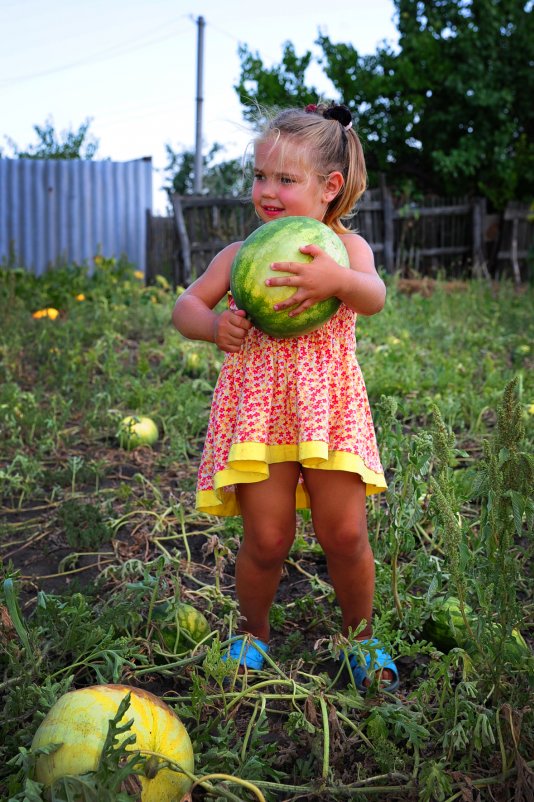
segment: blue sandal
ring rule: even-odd
[[[389,670],[394,674],[394,678],[390,681],[378,679],[382,684],[382,690],[392,693],[399,688],[399,677],[398,670],[391,656],[384,650],[378,647],[379,641],[375,639],[359,641],[359,645],[361,646],[365,656],[365,667],[360,662],[361,658],[355,650],[348,652],[348,658],[350,667],[355,683],[357,689],[362,693],[366,693],[369,686],[365,685],[365,680],[373,681],[372,675],[385,669]],[[372,653],[365,650],[365,646],[372,646]]]
[[[223,660],[230,658],[238,661],[240,665],[252,670],[261,670],[265,659],[264,654],[255,647],[259,647],[263,652],[268,653],[269,645],[258,638],[254,638],[250,636],[243,636],[231,644],[228,654],[223,656]]]

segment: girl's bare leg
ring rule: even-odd
[[[312,517],[316,536],[326,555],[329,572],[342,613],[344,635],[348,634],[349,628],[354,629],[365,619],[367,623],[362,636],[370,636],[375,579],[374,560],[367,533],[365,485],[358,475],[342,471],[332,471],[307,469],[303,472],[311,500]]]
[[[366,639],[372,636],[372,616],[375,581],[374,557],[368,539],[366,512],[366,496],[365,485],[358,475],[342,471],[303,469],[304,478],[311,500],[312,517],[316,536],[325,553],[330,577],[342,612],[343,634],[348,635],[350,629],[355,630],[365,618],[366,624],[357,639]],[[393,673],[385,670],[382,675],[385,680],[393,679]]]
[[[291,462],[270,465],[270,478],[259,482],[238,485],[237,491],[242,513],[244,535],[236,560],[236,591],[243,623],[242,630],[248,632],[264,641],[268,641],[270,632],[269,613],[280,581],[282,568],[294,540],[296,527],[295,492],[300,472],[300,464]]]

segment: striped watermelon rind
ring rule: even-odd
[[[175,655],[181,655],[190,651],[210,634],[211,628],[204,614],[192,605],[183,602],[175,603],[166,602],[154,608],[153,618],[157,631],[165,650]]]
[[[447,652],[451,649],[464,645],[467,639],[466,627],[461,613],[459,600],[453,596],[444,598],[440,604],[433,612],[431,617],[425,623],[423,630],[424,637],[441,650]],[[472,615],[472,609],[465,604],[466,615],[469,621]]]
[[[271,271],[270,264],[276,262],[289,262],[312,263],[312,257],[300,252],[299,248],[305,245],[316,244],[343,267],[349,268],[349,257],[342,240],[327,226],[316,219],[302,216],[292,216],[274,220],[259,227],[244,241],[235,257],[231,270],[230,291],[239,309],[245,310],[253,325],[274,337],[283,338],[303,335],[315,330],[328,321],[341,305],[339,299],[332,298],[319,302],[295,317],[290,317],[287,310],[274,311],[274,305],[294,295],[296,291],[293,286],[267,287],[264,281],[269,277],[293,275],[289,272]]]
[[[475,645],[471,640],[461,613],[459,600],[452,596],[443,599],[440,604],[433,612],[431,618],[426,621],[423,630],[423,634],[426,639],[442,651],[447,652],[454,648],[460,647],[471,653],[476,649]],[[531,654],[530,649],[519,629],[515,628],[503,645],[503,656],[506,661],[515,662]],[[466,617],[473,631],[476,629],[476,618],[471,607],[466,604],[465,609]],[[495,639],[499,638],[500,624],[492,623]]]

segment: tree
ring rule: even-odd
[[[532,3],[511,0],[394,0],[399,37],[398,50],[385,43],[374,55],[361,56],[351,44],[333,44],[327,35],[319,34],[317,42],[323,54],[318,59],[338,96],[352,108],[365,148],[372,183],[383,172],[390,184],[400,186],[408,182],[422,191],[448,195],[482,194],[489,198],[495,208],[502,208],[510,198],[531,200],[534,190],[534,105],[531,100],[534,93],[534,37]],[[307,97],[302,67],[309,64],[309,56],[287,60],[288,44],[279,66],[265,71],[260,58],[241,49],[241,80],[238,87],[245,117],[249,117],[257,106],[306,104]]]
[[[7,139],[15,158],[40,159],[60,159],[69,160],[76,159],[89,160],[93,158],[99,146],[98,140],[89,134],[91,119],[86,119],[76,131],[71,128],[56,134],[52,118],[48,118],[43,126],[35,125],[34,129],[38,138],[37,144],[27,146],[27,150],[20,150],[14,141],[8,138]]]
[[[240,46],[238,51],[241,63],[241,74],[239,83],[234,87],[237,92],[244,107],[244,117],[250,122],[258,122],[262,115],[262,107],[265,103],[269,107],[284,107],[290,104],[303,107],[317,101],[318,94],[316,89],[305,86],[305,74],[312,60],[312,54],[309,50],[300,58],[296,55],[294,47],[290,42],[286,42],[283,48],[283,53],[280,66],[269,69],[264,68],[260,56],[250,52],[246,46]]]
[[[203,194],[218,196],[230,196],[235,197],[242,193],[245,175],[242,159],[218,160],[225,147],[215,142],[207,155],[203,156]],[[194,193],[194,178],[195,156],[194,151],[185,149],[176,152],[170,144],[165,144],[167,163],[164,169],[167,181],[163,188],[169,193],[176,193],[182,195],[189,195]]]

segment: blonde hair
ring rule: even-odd
[[[277,139],[286,138],[304,150],[314,172],[325,178],[334,171],[338,171],[342,174],[344,182],[342,188],[336,197],[329,203],[323,222],[339,234],[349,230],[341,221],[354,215],[354,206],[367,188],[367,173],[362,145],[358,136],[352,125],[344,125],[337,118],[323,116],[324,112],[334,107],[318,106],[310,110],[292,108],[280,111],[263,125],[263,129],[255,140],[256,144],[268,141],[273,137]]]

